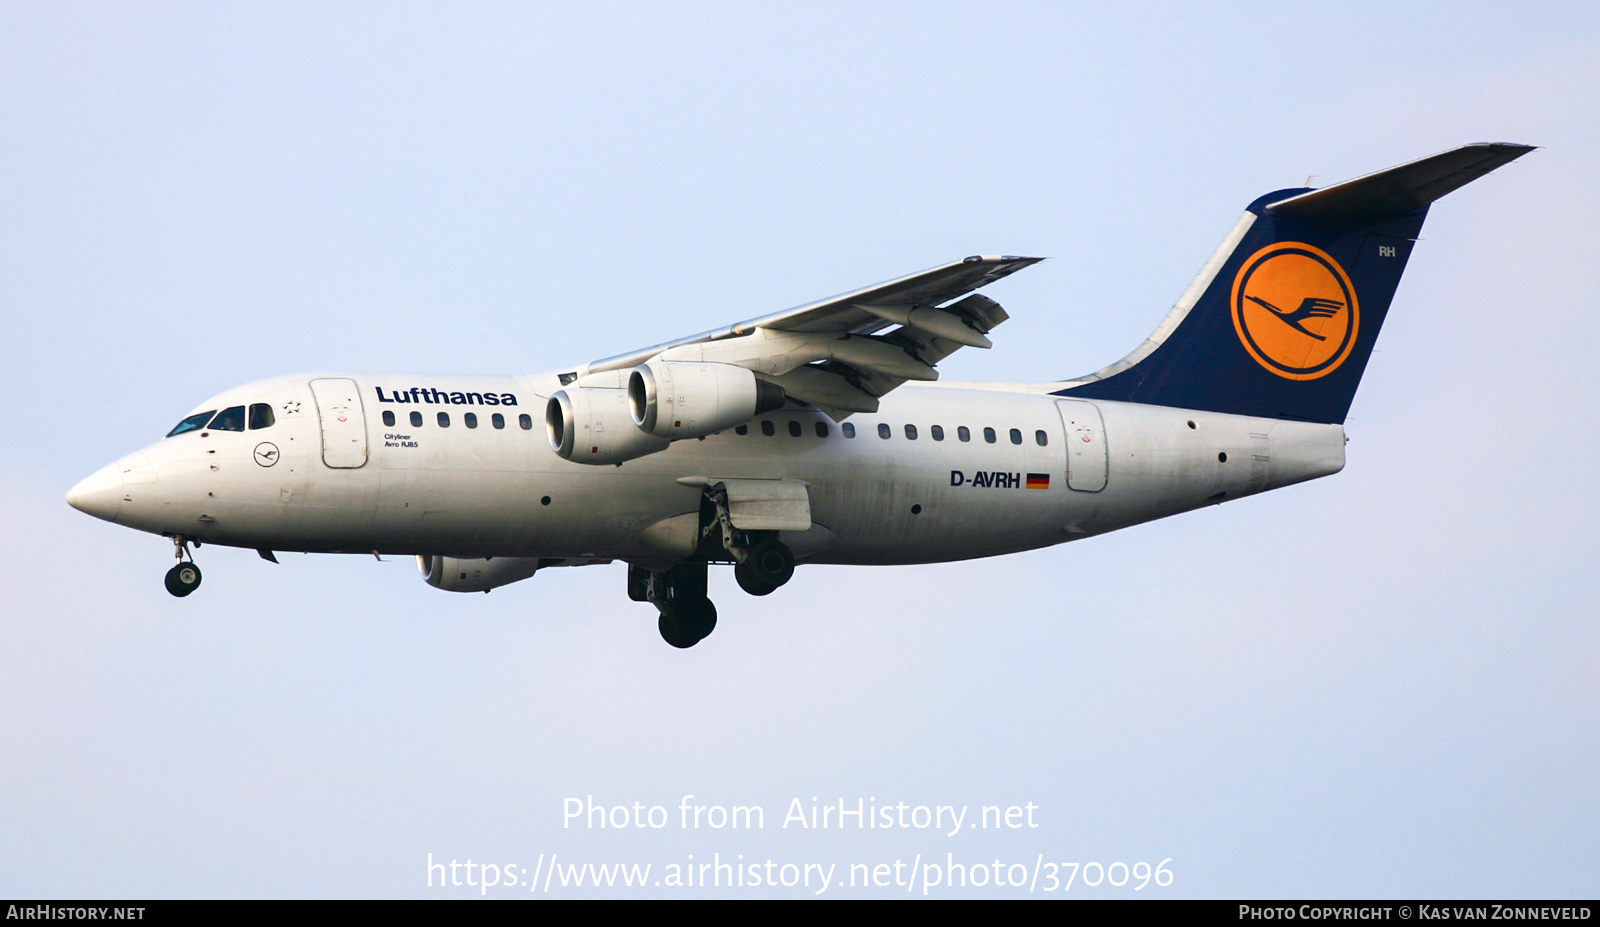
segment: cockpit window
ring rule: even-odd
[[[237,431],[241,432],[245,430],[245,407],[241,406],[230,407],[218,413],[208,426],[209,430],[224,431]]]
[[[275,415],[272,406],[266,403],[256,403],[249,406],[249,428],[253,430],[268,428],[275,424]]]
[[[216,409],[203,412],[192,415],[184,419],[168,433],[168,437],[203,428],[215,413]]]

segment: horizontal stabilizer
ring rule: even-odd
[[[1278,216],[1325,219],[1357,219],[1409,213],[1426,206],[1434,201],[1532,150],[1535,146],[1507,143],[1480,143],[1468,145],[1321,189],[1297,195],[1268,205],[1267,211]]]

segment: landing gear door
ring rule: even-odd
[[[1098,492],[1106,487],[1108,476],[1108,456],[1103,419],[1096,404],[1079,400],[1057,400],[1057,405],[1063,424],[1067,447],[1067,484],[1069,489],[1084,492]]]
[[[725,491],[730,519],[734,527],[745,530],[807,531],[812,525],[808,488],[804,482],[792,480],[727,479],[715,481],[714,488],[719,487]]]
[[[358,386],[353,380],[346,378],[323,378],[309,381],[321,423],[322,455],[325,464],[331,468],[352,469],[364,466],[369,456],[365,419]]]

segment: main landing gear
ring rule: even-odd
[[[792,551],[769,531],[745,531],[735,528],[730,517],[725,493],[714,489],[707,493],[700,542],[695,559],[659,572],[630,564],[628,582],[630,599],[652,602],[659,610],[658,628],[664,641],[680,649],[694,646],[713,631],[717,622],[717,610],[706,594],[708,561],[733,561],[736,581],[746,593],[765,596],[791,580],[796,565]]]
[[[765,596],[792,579],[795,564],[793,555],[787,546],[776,539],[776,531],[744,531],[734,526],[725,490],[719,484],[705,493],[712,518],[702,531],[703,547],[720,535],[719,555],[733,558],[735,565],[735,578],[742,589],[751,595]]]
[[[650,571],[637,566],[629,565],[629,594],[636,601],[649,601],[659,609],[658,630],[667,643],[681,649],[691,647],[710,634],[717,624],[716,608],[706,594],[707,582],[707,564],[703,562],[687,562],[661,572]]]
[[[187,596],[198,588],[202,579],[201,571],[194,562],[188,548],[189,539],[180,536],[173,538],[178,563],[167,572],[165,578],[165,585],[168,592],[177,597]]]
[[[744,560],[735,564],[735,579],[743,590],[752,595],[763,596],[771,593],[791,579],[795,568],[794,558],[787,546],[777,541],[762,541],[749,546]]]

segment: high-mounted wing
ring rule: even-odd
[[[820,301],[673,341],[590,363],[571,377],[581,380],[595,374],[632,369],[649,361],[726,364],[746,368],[794,398],[815,404],[836,417],[852,412],[876,412],[878,398],[909,379],[936,380],[935,365],[962,346],[990,347],[987,333],[1008,317],[999,304],[973,291],[1043,259],[1011,256],[975,256]]]

